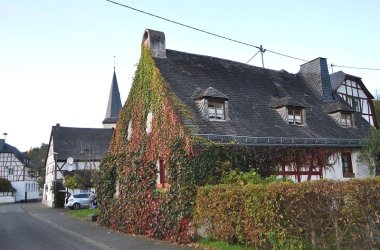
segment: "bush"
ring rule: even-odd
[[[380,247],[380,226],[379,222],[380,216],[380,178],[373,178],[365,180],[351,180],[346,182],[326,181],[321,181],[298,183],[271,183],[267,185],[248,185],[242,186],[222,185],[205,187],[198,189],[194,218],[195,229],[205,228],[205,234],[209,237],[231,243],[248,244],[258,248],[287,249],[303,248],[318,249],[368,249]]]
[[[272,176],[265,178],[260,177],[260,175],[254,170],[253,170],[246,172],[242,172],[238,170],[232,170],[232,171],[228,173],[223,175],[221,181],[222,184],[235,184],[239,185],[256,184],[266,184],[274,182],[293,182],[290,180],[285,180],[281,178],[277,178],[277,176]]]
[[[0,178],[0,192],[9,192],[13,191],[13,189],[10,181],[6,179],[2,178]]]

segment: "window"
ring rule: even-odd
[[[292,125],[303,125],[302,110],[303,109],[299,108],[289,107],[288,110],[288,123]]]
[[[342,165],[343,177],[350,178],[354,177],[356,175],[353,172],[351,156],[352,155],[348,152],[341,154],[342,161]]]
[[[352,127],[352,122],[351,113],[347,112],[342,112],[341,115],[341,125],[344,127]]]
[[[115,189],[114,198],[117,198],[120,194],[120,183],[118,179],[117,179],[115,183]]]
[[[149,134],[151,133],[152,129],[152,123],[153,115],[152,111],[149,111],[148,116],[147,114],[146,129],[146,133]]]
[[[215,102],[208,102],[208,116],[210,120],[225,120],[224,109],[224,105],[223,103]]]
[[[165,166],[164,161],[163,159],[159,159],[158,162],[158,170],[157,183],[159,186],[160,187],[165,187],[165,184],[168,183],[167,176],[167,170]]]
[[[13,168],[9,168],[8,171],[8,175],[13,175],[14,173],[14,169]]]
[[[354,98],[352,102],[352,106],[355,111],[360,112],[361,112],[361,110],[360,99],[358,99]]]
[[[130,141],[132,134],[132,121],[129,121],[128,125],[127,136],[127,140]]]

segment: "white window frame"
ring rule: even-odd
[[[303,112],[304,112],[302,108],[294,107],[287,107],[287,120],[288,124],[293,125],[299,126],[303,126],[304,124]],[[296,115],[296,111],[298,113],[299,111],[299,115]],[[300,117],[299,118],[299,119],[296,118]],[[291,115],[290,113],[291,111]]]
[[[348,128],[352,127],[352,122],[353,124],[352,118],[352,114],[349,112],[341,112],[340,122],[342,126]]]
[[[225,119],[225,106],[224,102],[222,102],[208,101],[207,109],[208,113],[208,119],[214,121],[224,121]],[[211,114],[214,114],[212,117]],[[211,111],[213,112],[210,112]]]

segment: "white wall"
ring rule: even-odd
[[[18,202],[24,200],[25,200],[25,191],[27,194],[27,200],[39,199],[40,198],[39,194],[39,190],[38,185],[36,181],[19,181],[17,182],[12,182],[12,187],[14,187],[17,191],[15,194],[16,202]]]
[[[347,178],[343,177],[342,164],[341,154],[339,152],[335,157],[335,159],[331,159],[331,162],[334,162],[334,164],[331,168],[327,169],[324,170],[324,178],[326,179],[341,180],[347,180],[351,178]],[[370,174],[368,166],[366,166],[357,162],[359,152],[358,150],[354,150],[350,152],[351,154],[351,159],[352,163],[353,173],[355,173],[355,178],[357,178],[361,179],[366,178],[370,176]]]
[[[46,162],[45,182],[43,192],[42,203],[50,207],[54,207],[54,198],[53,185],[54,177],[55,163],[53,151],[53,144],[54,146],[53,138],[51,138],[50,146],[48,152],[48,154]]]

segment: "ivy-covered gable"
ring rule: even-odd
[[[156,238],[171,240],[186,239],[181,233],[186,232],[190,221],[191,211],[178,204],[178,198],[191,200],[193,196],[193,188],[180,184],[193,178],[178,178],[180,166],[173,161],[174,152],[173,147],[179,140],[185,145],[182,156],[189,155],[191,150],[189,137],[183,124],[181,117],[191,117],[177,97],[171,93],[154,62],[150,49],[143,46],[140,60],[129,96],[119,115],[119,120],[113,135],[109,155],[103,160],[100,170],[100,180],[98,190],[101,214],[101,222],[115,229],[132,234],[141,234]],[[158,167],[159,162],[165,165],[169,185],[157,186],[157,180],[160,170]],[[185,187],[180,191],[176,188]],[[184,197],[187,193],[190,197]]]

